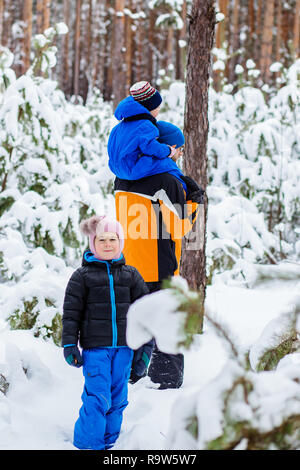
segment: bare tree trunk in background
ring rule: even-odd
[[[105,51],[103,71],[103,92],[104,100],[109,101],[111,100],[113,91],[112,90],[112,53],[114,45],[113,29],[112,24],[111,17],[109,12],[112,6],[112,0],[105,0],[105,11],[107,14],[105,20],[107,24],[106,28],[105,41]]]
[[[127,94],[131,85],[132,67],[132,20],[130,15],[126,13],[125,22],[125,47],[126,49],[125,53],[126,71],[126,85],[125,83],[126,92]],[[131,0],[127,0],[126,7],[127,9],[131,11]]]
[[[192,10],[189,23],[186,90],[185,112],[184,119],[184,131],[186,139],[184,165],[185,174],[191,176],[205,191],[207,186],[207,157],[206,150],[208,134],[208,96],[209,78],[211,67],[211,51],[214,39],[215,17],[214,0],[193,0]],[[206,282],[206,256],[205,252],[206,236],[207,202],[205,205],[200,205],[199,215],[195,226],[200,228],[201,234],[199,247],[189,250],[191,246],[189,240],[185,239],[183,244],[184,248],[181,269],[181,275],[187,280],[190,287],[201,292],[203,296],[203,309],[204,305]],[[202,310],[200,317],[199,331],[202,331],[203,314]]]
[[[101,20],[102,22],[101,15],[102,7],[101,3],[96,3],[93,15],[92,41],[92,87],[97,86],[96,87],[100,88],[100,66],[101,58],[103,63],[104,52],[101,49],[102,44],[101,41]]]
[[[112,56],[113,82],[113,94],[114,98],[113,102],[115,107],[126,95],[126,64],[125,57],[126,59],[125,50],[125,27],[124,4],[124,0],[116,0],[115,3],[114,26],[114,52]]]
[[[80,42],[81,10],[81,1],[83,0],[76,0],[76,9],[75,30],[75,61],[74,65],[73,82],[73,93],[77,98],[79,91],[79,78],[80,56]]]
[[[24,34],[23,45],[23,57],[21,69],[21,74],[23,74],[29,69],[30,65],[31,40],[32,32],[32,6],[33,0],[24,0],[23,7]]]
[[[52,0],[50,11],[50,17],[52,24],[52,26],[60,21],[61,21],[60,16],[60,6],[61,0]]]
[[[260,65],[261,42],[262,32],[262,19],[264,12],[264,8],[263,1],[265,0],[258,0],[257,13],[256,32],[255,45],[254,49],[255,53],[254,57],[256,58],[254,60],[258,68]]]
[[[230,51],[231,55],[234,54],[230,59],[229,66],[229,76],[228,78],[230,83],[234,82],[235,78],[235,67],[237,62],[237,58],[236,51],[238,50],[240,42],[239,35],[240,35],[239,26],[240,5],[240,1],[238,0],[234,0],[233,10],[232,15],[233,28],[233,32],[231,36],[231,49]]]
[[[61,78],[61,82],[64,93],[69,96],[70,94],[70,78],[69,55],[69,49],[70,27],[70,0],[63,0],[63,19],[64,23],[68,26],[69,32],[62,37],[62,57]]]
[[[51,4],[51,0],[44,0],[43,13],[43,30],[45,30],[50,27],[50,16]]]
[[[277,0],[275,3],[275,8],[276,14],[275,12],[276,22],[276,29],[275,48],[275,60],[276,62],[280,62],[281,53],[282,37],[282,0]],[[277,78],[281,75],[280,71],[275,73],[275,79]]]
[[[136,61],[135,59],[136,67],[136,77],[135,82],[137,82],[143,80],[144,73],[143,66],[143,51],[144,29],[144,25],[143,20],[140,14],[141,14],[142,10],[141,0],[136,0],[136,10],[139,15],[137,22],[136,41],[135,43],[136,47]]]
[[[50,26],[50,18],[51,0],[36,0],[36,27],[37,33],[41,33]]]
[[[276,21],[276,43],[275,50],[276,48],[275,55],[275,59],[276,61],[280,61],[280,51],[282,34],[281,30],[282,24],[282,0],[277,0],[277,4]]]
[[[254,57],[254,53],[255,35],[255,17],[254,4],[254,0],[249,0],[248,5],[248,32],[247,45],[247,49],[252,56],[253,57]]]
[[[293,34],[293,51],[295,58],[295,59],[299,57],[299,51],[300,53],[299,46],[299,35],[300,27],[299,29],[300,15],[300,0],[296,0],[295,13],[294,25]]]
[[[12,51],[14,51],[14,42],[12,36],[12,27],[14,23],[15,19],[15,6],[13,2],[13,0],[5,0],[4,3],[4,19],[3,24],[2,45],[3,45],[8,48]]]
[[[91,81],[91,72],[90,67],[91,61],[90,57],[91,49],[92,13],[92,0],[82,0],[81,8],[80,27],[80,43],[79,78],[79,88],[78,93],[83,99],[83,103],[85,104],[87,99],[89,88],[89,84]]]
[[[40,34],[43,32],[43,12],[44,0],[37,0],[36,3],[36,31],[39,35]]]
[[[290,55],[291,37],[291,32],[293,29],[292,24],[293,26],[293,22],[295,15],[295,11],[290,9],[288,3],[283,0],[282,11],[282,26],[281,30],[282,34],[282,48],[281,61],[286,67],[288,62],[286,58]]]
[[[274,14],[274,0],[268,0],[266,3],[263,29],[262,34],[260,62],[260,69],[262,74],[262,78],[264,82],[268,82],[270,78],[271,73],[269,69],[272,62],[272,46],[273,36]]]
[[[176,48],[176,76],[175,76],[177,80],[184,81],[185,59],[185,47],[182,47],[181,41],[186,41],[186,9],[187,5],[186,4],[186,0],[184,0],[182,5],[181,18],[183,22],[183,26],[181,30],[177,30],[175,34],[176,38],[175,46]]]
[[[219,8],[220,12],[224,14],[225,18],[220,22],[217,24],[216,29],[215,46],[217,49],[224,48],[225,42],[225,34],[227,26],[227,16],[228,0],[219,0]],[[216,91],[220,91],[221,87],[221,71],[216,69],[213,73],[214,86],[216,90]],[[228,66],[227,68],[227,74],[228,72]]]
[[[4,15],[4,0],[0,0],[0,44],[2,44],[3,31]]]
[[[169,28],[168,30],[167,41],[167,45],[166,49],[167,55],[167,59],[166,63],[167,67],[171,64],[173,64],[173,56],[172,58],[173,52],[173,44],[174,30],[173,28]]]
[[[155,33],[155,25],[156,17],[154,9],[149,9],[149,22],[148,43],[148,49],[149,53],[148,62],[148,79],[151,83],[154,77],[153,64],[153,52]]]
[[[93,1],[89,0],[88,5],[89,3],[89,10],[87,22],[87,28],[86,43],[87,41],[86,50],[86,62],[88,69],[89,72],[90,70],[90,65],[92,62],[91,54],[92,46],[92,34],[93,14]]]

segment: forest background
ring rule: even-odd
[[[170,288],[138,305],[129,330],[134,348],[148,329],[165,348],[190,347],[185,385],[178,392],[178,404],[171,409],[176,394],[157,400],[154,389],[134,388],[121,448],[171,448],[204,449],[261,448],[300,449],[300,305],[299,290],[300,268],[300,119],[299,0],[220,1],[215,5],[217,9],[208,105],[209,133],[207,143],[207,193],[209,202],[207,226],[207,309],[203,335],[193,335],[193,313],[199,309],[199,299],[179,277]],[[114,209],[113,176],[108,168],[107,141],[111,128],[117,123],[112,113],[116,102],[127,95],[130,83],[146,78],[161,90],[163,101],[160,117],[183,128],[186,97],[185,68],[192,1],[178,0],[124,1],[42,0],[0,0],[0,384],[0,448],[54,448],[71,447],[70,438],[81,392],[81,379],[63,360],[60,347],[62,306],[66,282],[79,263],[87,241],[78,230],[81,219],[96,213],[111,213]],[[75,399],[66,404],[64,394]],[[163,415],[165,420],[164,430],[160,427]],[[180,324],[183,313],[188,319]]]
[[[187,22],[192,2],[188,0],[0,0],[0,42],[15,55],[13,67],[18,77],[29,69],[32,40],[35,35],[60,22],[64,22],[69,27],[69,34],[56,37],[54,44],[57,48],[57,67],[51,71],[51,78],[57,81],[60,88],[68,98],[73,95],[82,97],[85,102],[89,88],[96,87],[100,89],[105,101],[113,99],[115,104],[126,95],[131,84],[146,78],[156,87],[164,87],[175,80],[184,80],[185,74],[187,35]],[[287,69],[298,56],[300,39],[299,24],[300,0],[219,0],[217,7],[218,12],[213,53],[213,86],[218,91],[227,83],[237,89],[241,76],[241,68],[236,69],[237,64],[245,68],[248,60],[254,62],[249,74],[252,83],[261,86],[265,83],[280,86],[280,72],[275,74],[270,71],[271,64],[278,61]]]

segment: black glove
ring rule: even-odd
[[[68,364],[78,368],[82,366],[83,364],[83,360],[79,350],[77,346],[75,345],[67,345],[65,346],[64,347],[64,357]]]
[[[136,383],[140,379],[146,375],[146,372],[151,359],[152,352],[154,347],[154,340],[151,341],[142,346],[138,349],[134,351],[134,355],[132,363],[131,374],[129,379],[130,383]]]
[[[186,199],[199,204],[204,204],[205,196],[205,191],[191,178],[187,176],[181,176],[181,177],[186,184],[187,188],[187,192]]]
[[[192,201],[193,202],[200,204],[204,204],[205,200],[205,192],[204,190],[200,188],[199,190],[194,192],[190,193],[187,199]]]

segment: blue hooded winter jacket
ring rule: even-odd
[[[110,134],[108,142],[109,167],[114,174],[121,179],[130,180],[137,180],[148,176],[166,172],[172,174],[179,179],[182,184],[185,185],[181,178],[182,173],[174,161],[167,156],[171,153],[168,145],[158,142],[159,134],[158,128],[149,120],[144,119],[135,121],[124,121],[122,119],[140,114],[150,113],[146,108],[136,101],[130,95],[120,102],[115,111],[114,115],[121,122],[114,127]]]

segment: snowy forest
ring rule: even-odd
[[[0,450],[74,450],[72,443],[73,426],[78,414],[83,384],[82,372],[65,363],[61,347],[62,309],[66,285],[74,269],[80,266],[87,239],[79,231],[80,221],[94,214],[115,213],[114,176],[108,166],[107,142],[111,130],[118,122],[113,114],[117,103],[128,95],[132,83],[147,79],[163,96],[160,118],[179,126],[185,133],[187,148],[178,165],[192,174],[205,170],[207,205],[205,260],[205,292],[193,288],[185,271],[169,280],[161,291],[145,296],[129,308],[128,345],[135,349],[149,340],[149,331],[164,352],[185,354],[184,386],[177,390],[156,390],[147,377],[128,387],[129,397],[120,436],[112,450],[300,450],[300,15],[300,0],[62,0],[0,0],[0,445]],[[212,4],[212,48],[204,52],[210,56],[207,104],[207,140],[197,161],[190,149],[187,102],[193,45],[191,35],[196,7]],[[204,302],[203,331],[196,325]],[[183,259],[198,259],[187,249]]]

